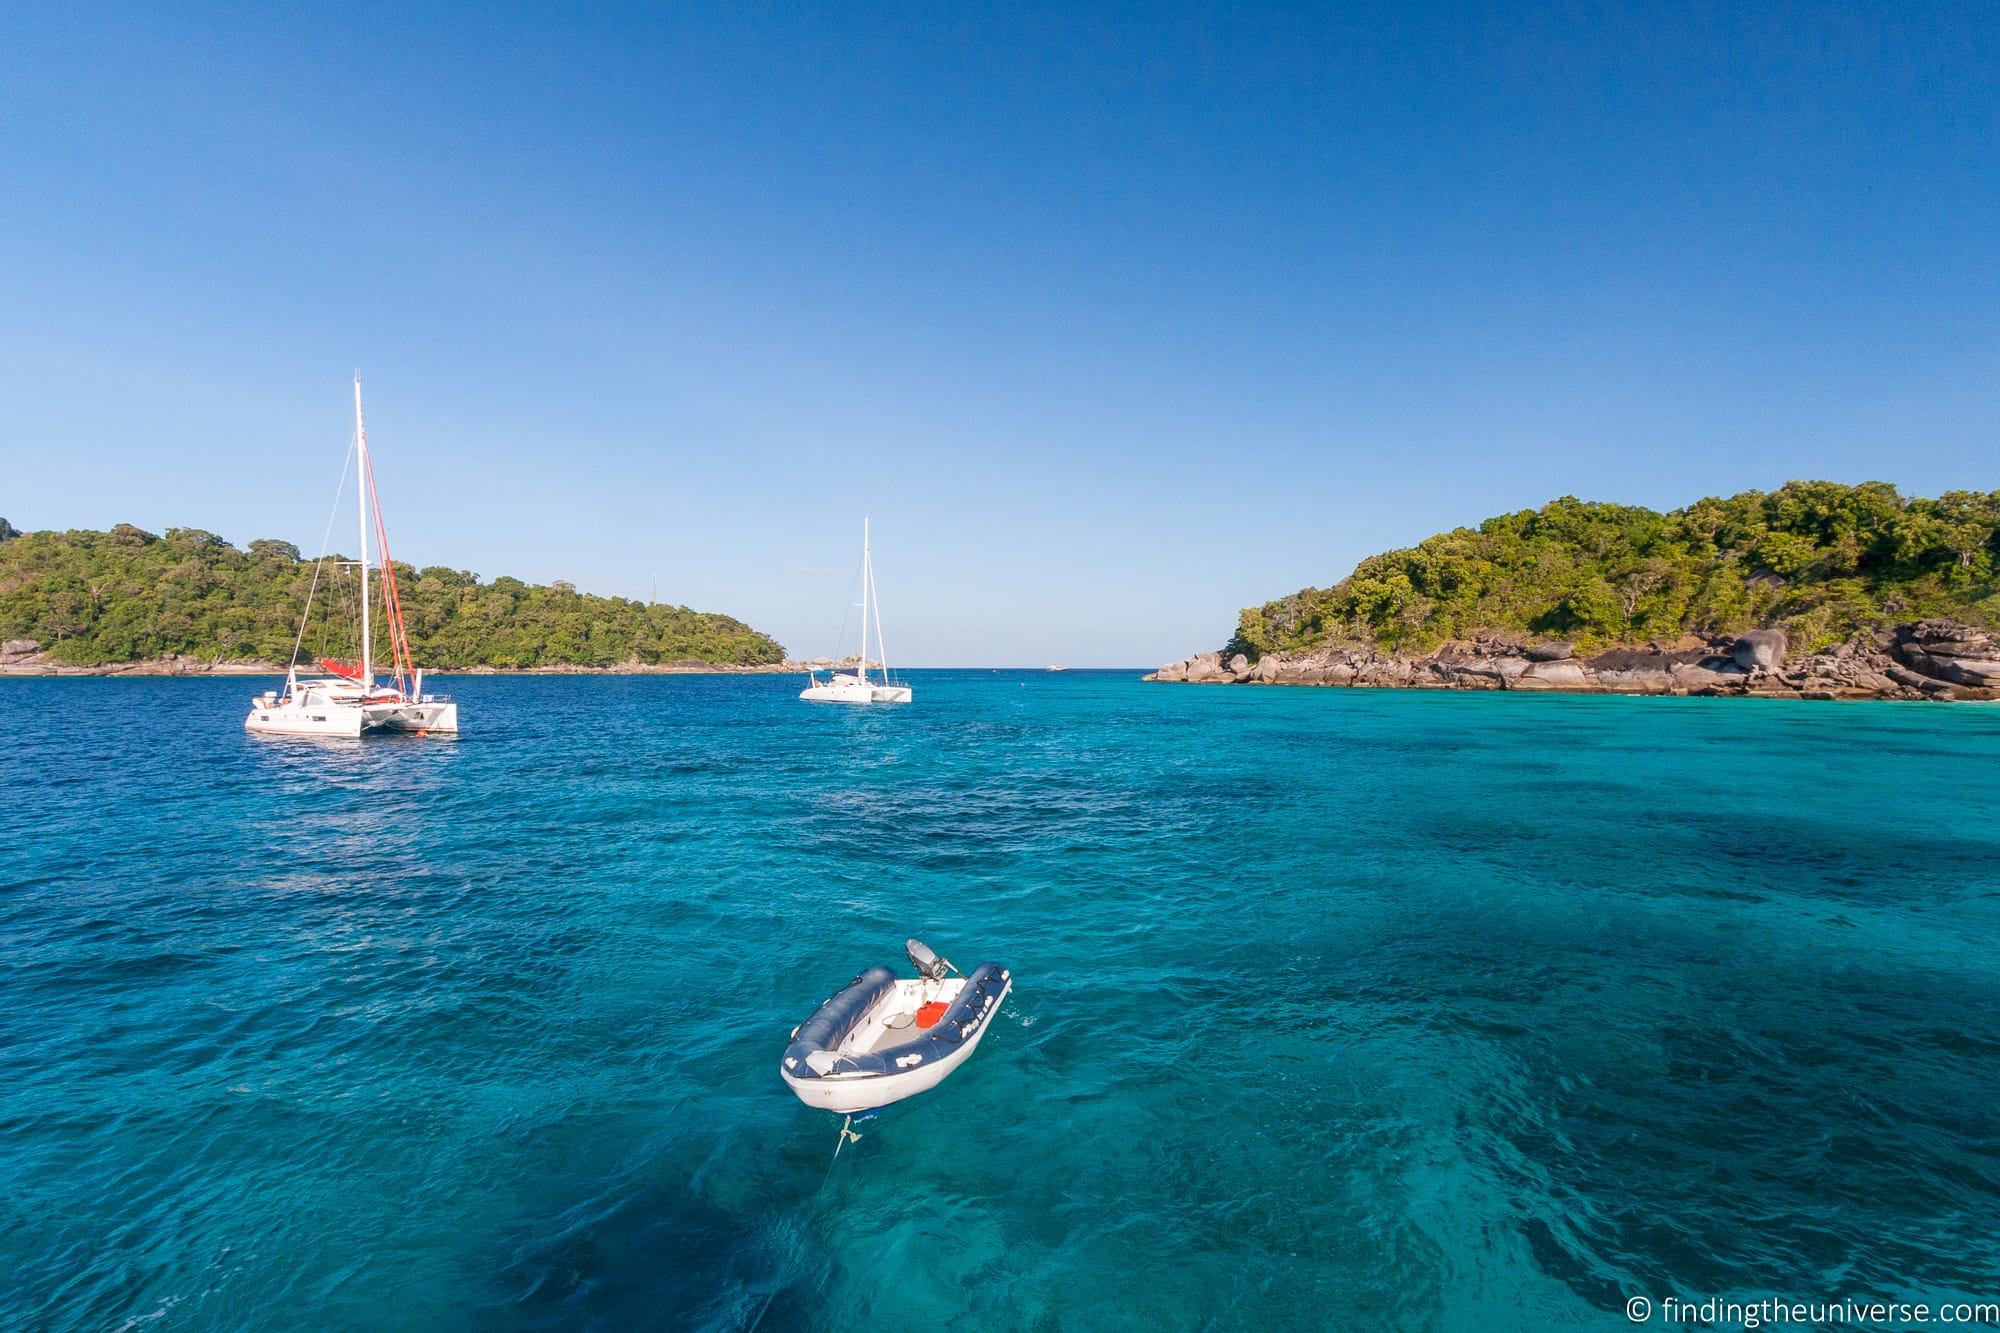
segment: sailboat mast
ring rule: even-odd
[[[359,564],[360,572],[361,634],[360,651],[360,681],[365,688],[372,684],[371,639],[368,574],[369,564],[369,484],[370,466],[362,411],[361,384],[357,373],[354,382],[354,392],[357,442],[357,479],[360,546]]]
[[[877,645],[877,659],[881,667],[883,684],[887,686],[890,682],[886,658],[886,643],[883,635],[879,607],[879,593],[875,590],[871,558],[868,562],[867,577],[870,595],[874,608],[874,620]]]
[[[859,675],[865,683],[868,678],[869,585],[870,579],[869,520],[864,516],[864,559],[862,575],[861,629]]]

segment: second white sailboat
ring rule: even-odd
[[[861,642],[859,655],[852,670],[832,670],[824,680],[815,672],[809,671],[809,684],[798,697],[807,701],[863,704],[874,703],[910,703],[913,698],[913,688],[890,675],[882,639],[878,596],[875,591],[868,522],[864,518],[864,547],[861,574]],[[872,622],[876,660],[870,661],[870,632]],[[871,667],[878,669],[879,677],[871,675]]]

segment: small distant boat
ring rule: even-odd
[[[1071,670],[1067,665],[1053,664],[1046,668],[1047,672],[1052,673],[1062,673]]]
[[[887,966],[871,967],[826,1001],[793,1033],[780,1070],[786,1084],[805,1105],[850,1117],[870,1112],[933,1088],[970,1058],[1011,989],[1011,973],[996,963],[981,964],[968,975],[951,976],[958,970],[913,938],[905,947],[920,976],[902,980]]]
[[[858,704],[881,703],[910,703],[913,697],[913,688],[890,675],[882,639],[878,596],[875,592],[868,524],[864,518],[864,548],[861,575],[861,650],[851,671],[832,670],[824,681],[816,672],[808,671],[809,683],[798,697],[808,701]],[[871,602],[874,614],[873,623],[876,659],[871,663],[869,638]],[[879,668],[879,680],[871,676],[871,667]]]
[[[325,556],[317,563],[283,689],[256,696],[244,724],[247,730],[266,734],[353,737],[380,732],[456,735],[458,728],[458,706],[447,697],[422,693],[422,671],[412,665],[402,606],[379,504],[363,420],[360,380],[354,381],[356,474],[359,516],[359,659],[349,660],[322,657],[317,662],[324,675],[301,676],[297,664]],[[380,584],[392,652],[389,681],[377,681],[374,668],[369,574],[371,534],[380,554]]]

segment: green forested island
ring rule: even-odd
[[[1776,490],[1705,499],[1671,512],[1567,498],[1430,537],[1413,547],[1370,556],[1331,588],[1309,588],[1243,612],[1227,653],[1296,653],[1330,643],[1356,643],[1399,653],[1423,653],[1484,630],[1568,639],[1583,649],[1762,627],[1783,628],[1797,648],[1816,650],[1864,629],[1945,616],[1977,626],[2000,627],[2000,593],[1994,578],[2000,555],[2000,492],[1952,491],[1934,499],[1901,496],[1892,484],[1794,481]]]
[[[210,662],[258,661],[282,664],[290,659],[315,567],[289,542],[257,539],[241,550],[209,531],[173,527],[161,537],[124,523],[109,531],[19,532],[0,519],[0,640],[33,639],[53,662],[81,667],[178,657]],[[785,657],[779,643],[733,618],[674,606],[583,594],[561,581],[542,587],[504,576],[487,582],[464,570],[395,565],[413,653],[422,666],[524,668],[666,663],[687,660],[741,666],[777,663]],[[299,655],[353,655],[356,574],[331,555],[321,568],[314,613]]]

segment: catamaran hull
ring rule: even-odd
[[[456,703],[422,703],[397,706],[378,724],[382,730],[406,733],[456,735],[458,731],[458,709]]]
[[[886,703],[911,703],[913,696],[913,687],[899,686],[874,686],[859,688],[843,688],[824,686],[811,686],[801,692],[800,698],[807,701],[855,704]]]
[[[316,708],[253,708],[244,724],[249,732],[273,735],[358,738],[363,732],[365,720],[362,709],[353,706],[326,705]]]
[[[357,738],[369,733],[386,732],[425,735],[456,735],[458,731],[457,704],[451,702],[379,705],[328,704],[315,707],[253,707],[244,724],[250,732],[277,735]]]

